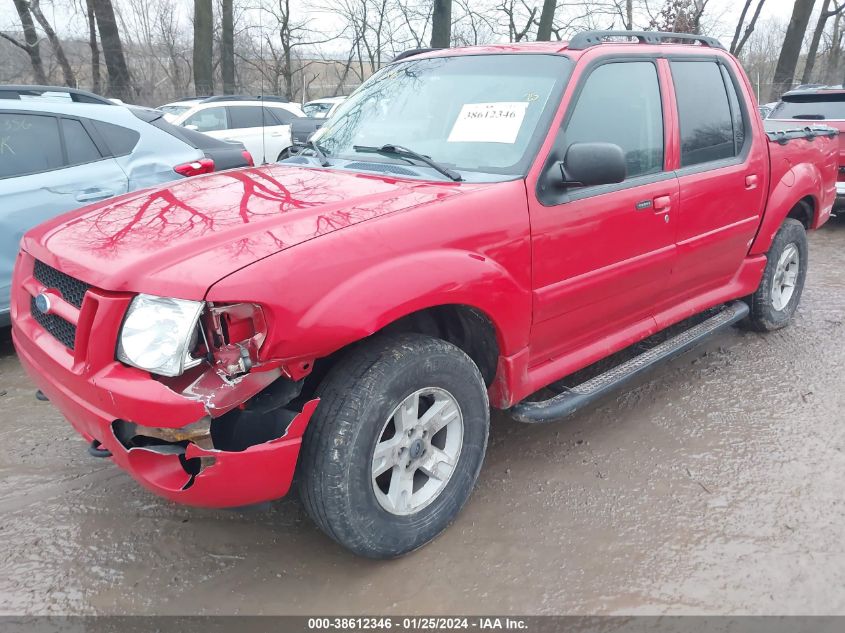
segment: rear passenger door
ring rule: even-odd
[[[0,208],[0,313],[8,309],[11,274],[22,235],[31,228],[62,213],[126,192],[127,177],[115,161],[95,138],[98,134],[93,129],[93,122],[87,119],[22,111],[0,110],[0,200],[4,201]]]
[[[736,75],[727,65],[712,57],[708,59],[677,58],[669,60],[679,123],[680,142],[678,175],[680,187],[680,208],[676,219],[678,256],[672,272],[670,302],[675,303],[698,296],[705,292],[728,284],[739,269],[759,226],[767,189],[767,169],[765,139],[755,138],[748,109]]]
[[[266,107],[250,105],[229,106],[230,129],[236,133],[231,135],[231,140],[237,140],[245,144],[258,163],[272,162],[276,161],[281,151],[290,145],[290,130],[289,126],[282,124],[274,109]]]
[[[664,115],[668,104],[661,90],[657,61],[649,58],[619,59],[603,58],[581,75],[554,145],[552,160],[561,160],[572,142],[609,142],[620,146],[626,154],[627,178],[623,183],[602,186],[563,188],[550,181],[549,187],[538,186],[536,200],[530,200],[534,289],[534,319],[531,338],[531,361],[532,365],[597,346],[638,322],[650,323],[653,305],[664,297],[674,255],[674,218],[678,203],[678,187],[674,172],[667,168],[665,144],[672,118]],[[547,173],[556,173],[553,163]]]

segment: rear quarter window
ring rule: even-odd
[[[49,116],[0,112],[0,178],[4,178],[48,171],[63,167],[63,153],[57,117]]]
[[[99,121],[92,121],[94,126],[105,142],[112,156],[122,156],[130,154],[134,149],[140,138],[139,132],[125,127]]]

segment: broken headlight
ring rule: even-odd
[[[184,370],[202,361],[191,357],[190,353],[196,342],[198,320],[205,305],[203,302],[166,298],[143,294],[139,294],[133,300],[128,310],[121,329],[117,351],[117,359],[132,366],[165,376],[179,376]]]

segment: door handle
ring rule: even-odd
[[[671,207],[671,197],[668,195],[662,195],[654,198],[653,203],[653,208],[655,213],[665,213],[669,211]]]
[[[90,189],[86,189],[77,194],[75,199],[79,202],[88,202],[106,199],[113,196],[115,194],[112,190],[97,188],[92,188]]]
[[[752,190],[757,188],[758,182],[758,177],[756,174],[752,174],[745,177],[745,188],[748,190]]]

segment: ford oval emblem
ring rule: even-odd
[[[46,293],[41,293],[35,297],[35,306],[40,313],[44,314],[48,314],[51,308],[51,303],[50,298]]]

